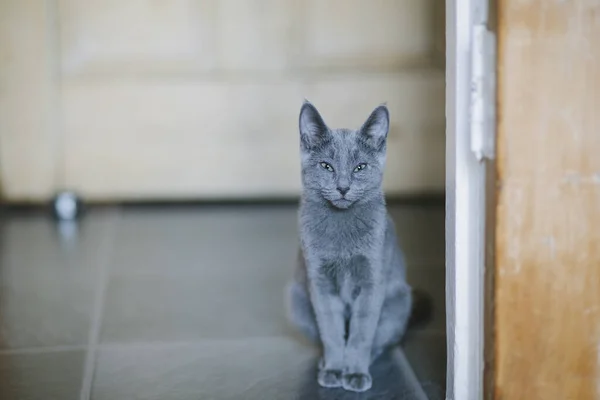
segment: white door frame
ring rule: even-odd
[[[448,362],[447,367],[447,400],[483,400],[484,332],[484,305],[485,193],[485,156],[493,157],[493,145],[491,152],[485,147],[487,139],[493,144],[493,116],[483,111],[493,110],[494,104],[493,92],[487,98],[477,89],[478,79],[486,78],[494,84],[494,65],[482,61],[486,55],[478,34],[487,21],[488,0],[446,0],[446,242],[446,281]],[[482,64],[492,67],[488,70],[482,68]]]

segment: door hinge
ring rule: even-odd
[[[470,106],[471,130],[471,149],[478,160],[491,159],[495,158],[496,96],[496,39],[494,33],[488,30],[487,26],[483,23],[474,26],[472,38],[473,42],[471,66],[471,102]]]

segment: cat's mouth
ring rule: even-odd
[[[329,201],[333,207],[340,209],[348,209],[354,202],[344,197],[343,197],[333,200],[329,200]]]

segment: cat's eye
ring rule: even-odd
[[[320,165],[325,169],[331,172],[335,171],[334,170],[333,167],[329,164],[325,162],[321,162]]]
[[[355,167],[354,172],[358,172],[365,169],[367,165],[366,163],[363,163],[359,164],[359,165]]]

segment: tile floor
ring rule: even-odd
[[[77,226],[55,224],[42,210],[4,210],[0,230],[0,400],[43,400],[224,399],[442,399],[445,380],[444,253],[444,208],[439,205],[398,205],[390,207],[409,263],[408,276],[412,285],[429,293],[434,301],[432,319],[410,331],[403,346],[380,360],[373,368],[374,389],[360,395],[339,390],[322,389],[315,383],[317,350],[303,341],[285,322],[282,290],[292,272],[297,244],[296,211],[293,205],[191,206],[133,206],[100,208],[89,211]]]

